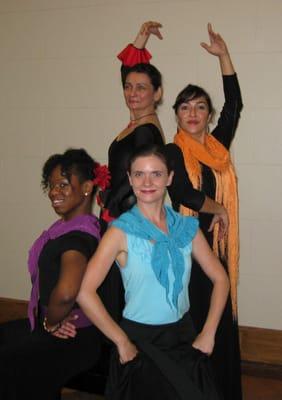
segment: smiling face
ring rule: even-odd
[[[147,156],[141,156],[135,159],[131,165],[131,169],[128,174],[130,183],[137,199],[137,203],[146,203],[146,204],[162,202],[166,191],[166,187],[170,185],[173,177],[173,171],[169,173],[167,167],[163,161],[155,155],[149,155]]]
[[[124,95],[127,107],[137,115],[144,115],[155,111],[155,104],[160,100],[161,96],[161,89],[155,90],[148,75],[144,73],[130,72],[126,78],[124,86]]]
[[[69,220],[78,215],[84,214],[86,209],[90,194],[87,182],[80,183],[78,177],[72,173],[69,179],[61,173],[61,166],[59,165],[53,169],[48,180],[49,181],[48,190],[48,195],[51,201],[52,206],[57,214],[61,216],[65,220]]]
[[[202,96],[180,104],[177,110],[177,114],[178,122],[179,127],[190,134],[196,139],[201,139],[207,131],[208,124],[210,119],[210,115],[208,105],[206,99]]]

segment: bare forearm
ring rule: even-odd
[[[211,214],[220,214],[223,212],[224,208],[222,205],[213,200],[207,196],[206,196],[203,204],[199,212]]]
[[[150,36],[150,35],[154,35],[160,39],[162,39],[162,35],[160,31],[161,26],[163,25],[156,21],[148,21],[143,23],[137,35],[133,44],[136,48],[141,49],[145,48],[147,42]]]
[[[230,55],[228,51],[226,54],[219,56],[220,67],[221,69],[222,75],[232,75],[236,72],[235,71]]]
[[[229,283],[227,275],[215,283],[213,289],[211,297],[210,306],[207,318],[202,331],[210,334],[211,335],[215,335],[216,331],[224,309],[227,299],[229,291]]]
[[[141,49],[145,48],[147,42],[149,38],[149,36],[145,34],[143,34],[139,32],[136,37],[133,43],[134,47]]]
[[[119,326],[111,317],[105,308],[100,298],[97,293],[89,295],[88,293],[82,292],[78,296],[77,300],[83,310],[88,317],[93,323],[99,329],[113,342],[118,346],[124,342],[128,341],[128,337],[125,333]]]
[[[48,321],[48,324],[52,326],[57,324],[63,321],[63,319],[67,317],[71,311],[72,308],[75,302],[75,297],[71,297],[63,299],[62,300],[62,296],[61,296],[54,291],[50,297],[50,300],[48,305],[47,310],[46,316]]]

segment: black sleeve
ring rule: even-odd
[[[225,102],[218,121],[216,128],[212,131],[212,135],[224,145],[228,150],[234,137],[240,116],[241,111],[243,106],[242,101],[239,83],[236,74],[233,75],[223,76],[223,86],[224,90]]]
[[[41,252],[38,263],[40,272],[39,276],[40,288],[40,301],[46,306],[49,302],[49,298],[54,288],[57,284],[59,278],[61,267],[61,259],[64,253],[70,250],[75,250],[82,254],[89,260],[96,250],[98,243],[98,239],[89,233],[78,231],[72,231],[54,239],[48,241]]]
[[[61,256],[67,251],[71,250],[75,250],[86,256],[85,257],[89,260],[95,251],[98,245],[98,241],[97,238],[88,233],[79,231],[73,231],[61,237],[60,243],[58,243],[60,250]]]
[[[175,143],[170,143],[165,146],[166,155],[174,171],[174,177],[172,183],[168,188],[168,192],[172,203],[173,208],[178,211],[180,204],[192,209],[195,211],[199,211],[201,209],[205,199],[205,193],[195,189],[194,189],[188,175],[185,167],[183,155],[181,150]]]

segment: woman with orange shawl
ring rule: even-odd
[[[210,216],[206,214],[199,214],[200,226],[210,245],[228,270],[231,287],[231,297],[228,302],[217,333],[215,348],[212,357],[217,375],[218,383],[224,395],[224,400],[241,400],[240,353],[238,335],[237,310],[238,245],[238,202],[236,177],[230,155],[229,150],[237,125],[242,107],[242,103],[239,85],[226,44],[220,35],[215,33],[212,29],[211,24],[207,24],[210,44],[202,43],[200,45],[211,54],[218,57],[222,74],[225,99],[225,103],[216,127],[210,134],[208,127],[214,113],[210,97],[204,89],[194,85],[188,85],[179,93],[173,107],[177,116],[178,128],[174,141],[181,149],[185,160],[185,166],[194,187],[203,191],[207,195],[226,207],[230,222],[228,232],[223,239],[218,236],[217,230],[209,231]],[[201,330],[208,311],[211,285],[202,273],[196,261],[193,262],[190,290],[191,314],[197,329]],[[186,215],[196,214],[193,211],[180,205],[173,205]]]

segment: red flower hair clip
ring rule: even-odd
[[[111,178],[110,173],[107,166],[106,165],[102,165],[98,163],[97,162],[94,168],[94,172],[95,178],[93,179],[93,183],[95,186],[99,186],[103,192],[108,186],[109,188]]]

